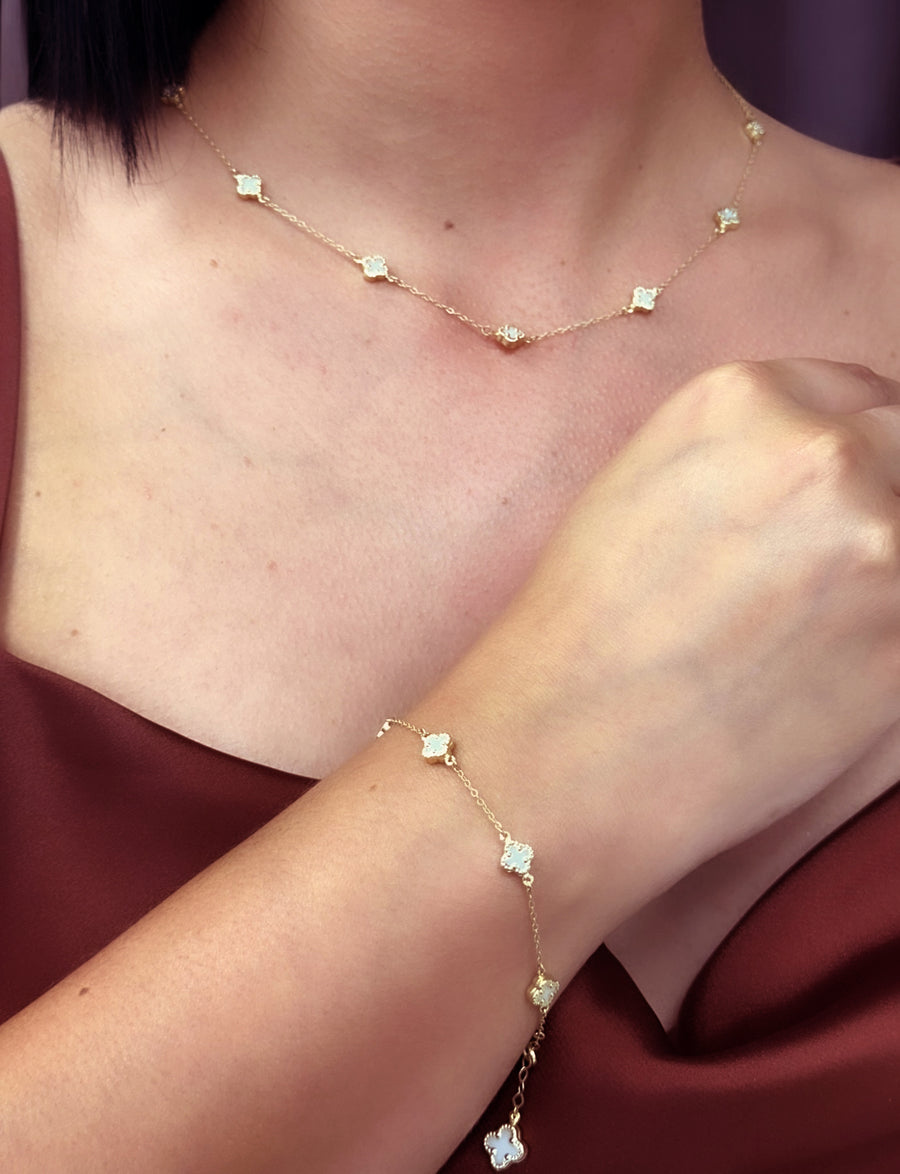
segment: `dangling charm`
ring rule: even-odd
[[[526,1156],[526,1148],[519,1135],[516,1124],[508,1123],[495,1132],[487,1135],[484,1140],[484,1145],[494,1170],[501,1171],[513,1164],[523,1161]]]

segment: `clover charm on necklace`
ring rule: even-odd
[[[627,313],[632,314],[636,312],[650,313],[655,309],[656,299],[662,291],[658,288],[654,287],[644,287],[638,286],[633,291],[632,300],[626,311]]]
[[[234,176],[237,189],[237,195],[243,199],[255,199],[259,200],[262,194],[262,181],[259,175],[238,174]]]
[[[506,1124],[496,1132],[487,1135],[484,1140],[484,1146],[489,1156],[493,1169],[499,1171],[505,1170],[509,1165],[523,1161],[526,1155],[526,1147],[519,1136],[517,1128],[511,1124]]]
[[[361,265],[364,278],[368,281],[374,281],[387,280],[389,276],[389,271],[385,258],[379,255],[363,256],[358,263]]]

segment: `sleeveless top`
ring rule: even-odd
[[[666,1034],[625,969],[601,946],[559,1000],[533,1077],[522,1125],[528,1174],[661,1174],[896,1174],[900,1169],[900,786],[896,786],[816,847],[764,895],[719,946],[690,988],[674,1031]],[[212,750],[151,723],[90,689],[0,652],[0,1022],[30,1002],[185,882],[287,806],[314,783]],[[0,157],[0,507],[5,507],[14,445],[21,330],[15,214],[9,178]],[[508,1119],[512,1077],[444,1169],[444,1174],[484,1174],[490,1167],[481,1139]]]

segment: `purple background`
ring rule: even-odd
[[[867,154],[900,157],[900,3],[896,0],[706,0],[707,23],[712,55],[747,98],[764,111],[816,137]],[[25,93],[25,68],[20,0],[0,0],[0,105],[19,99]]]
[[[707,34],[712,55],[724,72],[755,106],[810,135],[863,154],[900,158],[900,2],[890,0],[706,0]]]

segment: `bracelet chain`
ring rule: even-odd
[[[401,718],[387,718],[376,736],[380,738],[396,725],[417,734],[423,741],[422,756],[431,764],[441,764],[452,770],[495,830],[503,844],[500,866],[505,871],[518,875],[525,890],[537,966],[537,975],[527,991],[527,997],[539,1013],[539,1023],[523,1052],[517,1075],[517,1086],[508,1123],[486,1136],[483,1142],[494,1170],[502,1170],[525,1159],[527,1151],[518,1129],[525,1101],[525,1089],[528,1078],[537,1061],[538,1051],[545,1038],[545,1027],[549,1009],[559,990],[559,983],[545,972],[541,937],[534,897],[534,876],[531,869],[535,852],[530,845],[517,841],[506,829],[478,790],[462,769],[454,753],[453,739],[446,733],[434,734]]]

